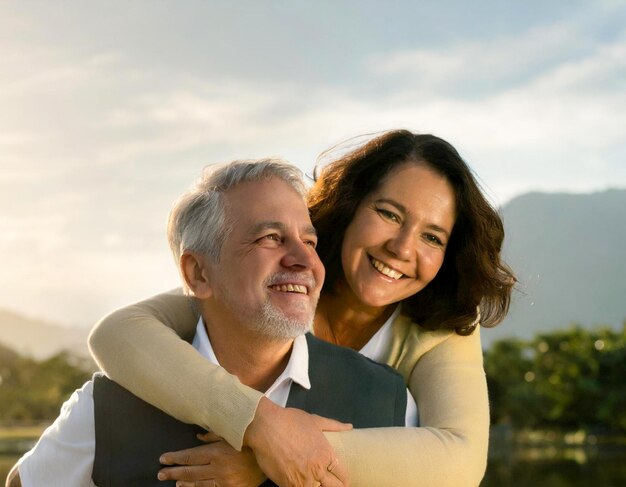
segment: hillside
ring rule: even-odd
[[[599,324],[618,326],[626,319],[626,200],[626,190],[610,190],[589,194],[556,194],[528,193],[512,200],[503,209],[506,230],[505,257],[518,276],[519,283],[509,315],[504,322],[493,330],[484,330],[482,342],[486,345],[497,339],[507,336],[528,338],[539,332],[565,327],[572,322],[577,322],[587,327]]]
[[[21,315],[7,310],[0,310],[0,343],[24,355],[40,360],[47,358],[63,350],[82,357],[88,357],[87,338],[90,329],[77,327],[66,327],[48,323]]]

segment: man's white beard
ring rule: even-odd
[[[247,308],[242,308],[236,297],[223,288],[220,297],[226,306],[234,316],[238,316],[240,322],[244,324],[247,328],[258,333],[261,336],[269,340],[288,340],[311,331],[313,322],[313,312],[309,317],[298,319],[287,316],[284,312],[275,306],[267,299],[260,308],[253,309]]]
[[[290,318],[274,306],[269,302],[265,302],[261,310],[260,316],[250,322],[250,326],[261,334],[269,339],[276,340],[284,340],[291,339],[306,333],[312,329],[312,316],[306,320]]]

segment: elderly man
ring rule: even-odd
[[[352,351],[334,346],[304,334],[310,329],[324,276],[324,269],[315,251],[316,237],[303,197],[304,189],[299,173],[293,166],[277,160],[239,161],[209,168],[191,191],[181,197],[171,211],[167,234],[186,288],[195,299],[201,315],[193,345],[200,353],[238,377],[242,383],[265,393],[275,404],[305,409],[310,412],[352,423],[357,427],[404,425],[407,396],[401,377],[388,368],[371,362]],[[11,487],[22,484],[27,487],[41,485],[169,485],[156,479],[162,452],[198,446],[197,427],[180,422],[141,400],[104,376],[97,375],[65,403],[58,419],[43,435],[38,444],[19,461],[6,482]],[[328,469],[318,483],[328,487],[343,484],[345,473],[331,456]]]

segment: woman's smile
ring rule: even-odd
[[[397,167],[387,175],[377,189],[363,199],[345,233],[342,249],[342,261],[345,280],[351,293],[362,304],[374,307],[383,307],[400,301],[420,291],[435,277],[443,262],[447,242],[454,226],[456,215],[455,194],[447,179],[424,163],[408,162]]]
[[[369,256],[370,261],[374,269],[375,269],[381,274],[394,280],[399,280],[408,277],[399,271],[394,269],[383,262],[371,256]]]

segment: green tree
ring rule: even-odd
[[[566,429],[579,428],[603,428],[626,431],[626,387],[622,373],[626,364],[626,324],[620,332],[607,327],[589,331],[574,325],[567,329],[540,335],[529,341],[505,340],[493,344],[492,348],[484,354],[492,407],[493,422],[508,422],[518,427],[554,427]]]
[[[89,378],[90,374],[86,369],[86,365],[69,354],[62,353],[41,362],[20,356],[5,347],[0,347],[0,421],[5,424],[17,421],[38,421],[54,419],[58,414],[62,403],[69,397],[72,392]]]

